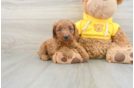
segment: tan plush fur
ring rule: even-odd
[[[106,56],[107,49],[109,48],[112,41],[113,40],[107,40],[97,39],[89,38],[91,39],[87,38],[80,37],[79,42],[86,50],[88,53],[90,58],[93,59],[99,59],[107,57]]]
[[[133,61],[133,50],[131,45],[126,35],[121,28],[119,28],[115,36],[112,37],[112,39],[106,40],[101,39],[89,38],[78,37],[79,40],[78,40],[81,45],[85,48],[89,55],[89,58],[92,59],[96,59],[107,58],[105,59],[109,62],[120,63],[131,63],[132,65]],[[112,2],[112,0],[87,0],[82,0],[84,3],[84,11],[91,16],[102,19],[109,18],[111,17],[111,15],[107,15],[103,14],[100,13],[99,10],[103,10],[101,9],[100,9],[101,7],[100,6],[98,10],[96,11],[92,8],[89,8],[88,4],[95,3],[95,5],[96,7],[100,5],[100,3],[97,4],[97,1],[99,1],[103,2],[103,4],[108,1],[108,3]],[[119,5],[120,4],[124,1],[122,0],[116,0],[116,3],[115,2],[115,0],[113,0],[113,4],[117,4]],[[98,11],[98,13],[102,15],[100,16],[92,14],[94,13],[94,10],[97,14],[97,11]],[[106,5],[107,7],[112,5]],[[115,12],[113,11],[112,13],[114,14]],[[106,10],[109,11],[111,9],[107,10],[109,9]],[[104,10],[105,7],[103,7]],[[106,13],[109,14],[108,12]]]
[[[124,0],[117,0],[117,3],[118,5],[122,3]]]
[[[110,46],[108,50],[106,59],[108,62],[112,62],[109,60],[111,60],[111,56],[116,53],[124,53],[124,55],[127,54],[129,54],[125,56],[128,57],[130,53],[131,54],[132,53],[126,50],[132,49],[131,50],[133,53],[133,49],[126,35],[122,29],[120,28],[119,27],[118,31],[114,37],[112,37],[112,41],[113,41]],[[131,62],[129,61],[133,61],[133,58],[128,58],[126,59],[128,64],[129,63]]]
[[[72,62],[79,63],[84,61],[88,59],[89,57],[87,53],[83,47],[79,44],[77,43],[76,38],[78,35],[78,30],[76,28],[74,23],[68,20],[64,19],[58,22],[54,23],[53,28],[53,38],[46,40],[41,46],[38,53],[39,53],[40,58],[43,60],[53,59],[54,62],[57,63],[55,62],[62,63],[72,63]],[[68,38],[65,38],[65,36],[68,36]],[[78,51],[76,52],[74,54],[74,51]],[[58,57],[63,57],[61,58],[56,58]],[[68,58],[69,60],[70,62],[68,62]],[[54,58],[53,56],[54,54]]]
[[[132,47],[126,35],[122,29],[120,28],[119,27],[118,31],[115,36],[112,37],[113,42],[114,42],[121,47]]]
[[[91,16],[96,17],[94,18],[107,19],[113,16],[117,8],[117,5],[121,4],[123,1],[124,0],[81,0],[84,1],[84,11]]]
[[[88,0],[82,0],[83,3],[84,1],[84,12],[87,13],[87,4]]]

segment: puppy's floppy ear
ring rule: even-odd
[[[53,25],[53,38],[55,38],[56,34],[56,29],[57,23],[56,21]]]
[[[117,0],[117,5],[119,5],[125,0]]]
[[[74,36],[77,40],[79,37],[78,29],[76,27],[75,23],[73,23],[73,22],[69,20],[72,24],[74,28]]]

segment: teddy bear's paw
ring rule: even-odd
[[[125,55],[122,53],[117,53],[116,55],[115,53],[114,60],[117,62],[123,62],[125,59]]]
[[[74,58],[69,59],[71,58],[66,58],[64,57],[60,59],[62,60],[58,62],[61,63],[67,64],[74,63],[80,63],[84,61],[79,58],[76,57]]]
[[[70,62],[73,63],[80,63],[84,61],[82,61],[78,58],[72,58],[74,59]]]
[[[81,58],[81,57],[78,53],[78,55],[74,53],[73,52],[73,57],[71,58],[66,58],[63,54],[62,52],[56,52],[53,57],[53,59],[54,63],[67,64],[76,63],[80,63],[84,62],[83,58]]]
[[[64,57],[62,58],[61,59],[62,62],[67,62],[67,58]]]
[[[117,50],[117,52],[112,55],[111,58],[111,62],[120,63],[124,63],[133,64],[133,49],[120,49],[122,50]]]
[[[106,59],[107,62],[111,63],[111,57],[110,59]]]
[[[61,58],[56,58],[58,59],[57,62],[57,63],[64,64],[79,63],[85,62],[84,61],[84,60],[80,58],[77,57],[73,58],[67,58],[63,57],[60,59]]]

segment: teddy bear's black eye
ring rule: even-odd
[[[70,32],[72,29],[73,28],[69,28]]]
[[[61,29],[60,29],[57,31],[61,31]]]

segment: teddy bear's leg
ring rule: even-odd
[[[107,52],[106,56],[106,60],[109,62],[124,63],[133,63],[133,49],[126,35],[122,29],[120,28],[119,28],[115,36],[112,37],[112,40],[113,42]]]
[[[106,61],[109,62],[120,63],[124,63],[133,64],[133,48],[132,47],[128,47],[124,48],[126,47],[123,48],[114,43],[113,43],[110,48],[111,49],[108,49],[106,56]]]
[[[67,64],[76,63],[80,63],[84,62],[84,60],[80,55],[79,53],[73,52],[73,54],[72,58],[69,58],[65,57],[63,53],[61,52],[57,52],[53,55],[53,59],[51,59],[55,62],[54,63]]]

